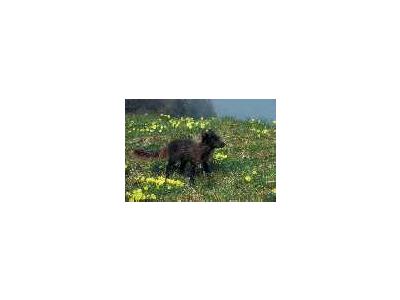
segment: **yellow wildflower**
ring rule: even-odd
[[[214,154],[214,159],[219,160],[223,160],[227,158],[227,155],[223,153],[219,152]]]
[[[193,127],[194,122],[190,122],[190,121],[186,124],[189,129],[192,129]]]
[[[156,178],[148,177],[149,178],[141,177],[137,179],[142,183],[145,182],[149,184],[153,184],[159,187],[165,184],[165,183],[169,185],[180,187],[184,186],[185,184],[181,181],[180,180],[166,179],[164,177],[160,176]]]
[[[146,194],[142,192],[142,189],[136,189],[131,192],[132,193],[127,192],[127,194],[129,197],[129,201],[138,202],[138,201],[151,200],[156,200],[156,195],[154,194]]]

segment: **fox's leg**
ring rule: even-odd
[[[189,184],[194,184],[194,179],[196,171],[196,165],[193,163],[191,163],[189,176],[190,178],[189,182],[191,183]]]
[[[207,162],[203,162],[202,165],[203,169],[206,174],[210,174],[211,172],[211,168],[209,163]]]
[[[166,168],[166,178],[169,178],[173,171],[175,166],[174,162],[173,162],[170,160],[169,160],[167,165]]]
[[[181,160],[179,170],[179,171],[183,176],[185,173],[187,161],[185,160]]]

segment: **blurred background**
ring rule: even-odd
[[[216,112],[218,116],[232,116],[239,119],[246,119],[250,118],[261,119],[271,121],[276,121],[276,103],[275,99],[217,99],[211,101]]]
[[[226,116],[234,117],[238,119],[245,119],[252,118],[261,119],[269,121],[276,121],[276,101],[273,99],[125,99],[125,113],[141,114],[150,113],[165,114],[169,114],[176,117],[187,116],[198,118],[201,117]]]

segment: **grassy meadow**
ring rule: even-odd
[[[275,122],[268,123],[254,119],[243,121],[232,118],[214,118],[204,119],[182,118],[174,118],[167,115],[136,115],[126,114],[125,129],[125,201],[262,201],[272,202],[276,201],[276,133]],[[176,172],[169,179],[165,180],[165,172],[166,160],[156,159],[140,159],[133,154],[134,149],[158,150],[168,144],[171,140],[179,138],[191,138],[196,139],[205,129],[212,129],[226,142],[226,147],[215,151],[212,163],[212,172],[210,176],[204,175],[200,168],[197,172],[194,186],[189,185],[188,179]]]

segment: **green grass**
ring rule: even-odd
[[[174,118],[168,116],[126,115],[125,126],[125,177],[126,201],[263,201],[272,202],[276,201],[276,129],[274,123],[267,123],[257,120],[242,121],[231,118],[212,118],[208,119]],[[224,148],[216,151],[212,164],[212,172],[210,176],[204,175],[202,171],[198,169],[195,185],[190,187],[187,178],[175,172],[171,178],[175,181],[164,182],[166,161],[158,159],[143,160],[136,157],[133,153],[133,149],[157,150],[166,145],[170,141],[177,138],[197,138],[201,132],[207,129],[212,129],[218,133],[228,145]]]

